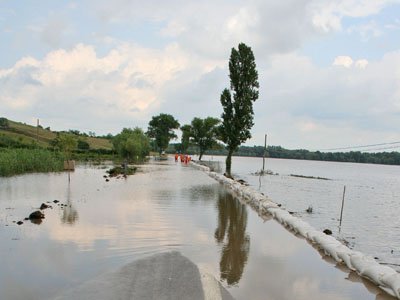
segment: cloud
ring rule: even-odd
[[[377,14],[384,8],[394,3],[399,3],[399,0],[378,0],[374,1],[366,0],[341,0],[331,1],[318,0],[310,2],[310,12],[314,26],[315,26],[323,32],[338,31],[342,29],[342,19],[345,17],[359,18],[360,17],[366,17]]]
[[[337,57],[336,57],[333,63],[334,66],[342,66],[348,68],[352,66],[353,64],[353,59],[351,57],[347,56],[339,56]]]
[[[123,44],[111,51],[103,57],[99,57],[94,47],[87,45],[80,44],[69,50],[58,50],[49,52],[42,60],[27,58],[22,59],[9,69],[0,70],[0,102],[2,106],[8,108],[5,112],[13,116],[15,107],[25,108],[24,117],[31,116],[36,116],[53,120],[58,118],[66,120],[81,120],[85,127],[90,128],[91,123],[96,127],[105,128],[100,125],[109,119],[129,122],[134,126],[135,119],[142,123],[160,104],[160,90],[182,70],[187,67],[188,62],[177,45],[171,45],[161,50],[149,49],[131,45]]]
[[[365,69],[368,65],[369,61],[368,63],[368,60],[364,59],[360,59],[355,62],[355,66],[361,69]]]
[[[259,71],[260,75],[260,98],[255,104],[255,125],[252,131],[255,140],[260,145],[265,132],[269,133],[271,143],[277,145],[281,144],[291,148],[330,148],[323,146],[354,145],[356,136],[358,143],[379,142],[392,141],[400,138],[396,128],[400,125],[399,117],[400,113],[400,88],[397,83],[400,79],[400,75],[397,71],[400,67],[400,51],[387,54],[379,61],[368,62],[364,60],[357,60],[350,68],[340,68],[336,66],[325,68],[316,66],[309,58],[295,54],[287,54],[274,57],[269,67]],[[345,57],[344,61],[354,61],[349,57]]]

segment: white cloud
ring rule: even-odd
[[[253,134],[258,144],[262,144],[265,131],[269,133],[271,143],[277,145],[285,145],[292,148],[326,148],[344,145],[365,144],[383,141],[392,141],[400,138],[397,129],[400,125],[400,88],[397,83],[400,79],[400,52],[393,52],[386,55],[379,61],[369,62],[366,68],[360,69],[367,61],[360,60],[353,64],[359,67],[345,68],[331,67],[325,68],[317,67],[309,59],[295,54],[276,56],[271,63],[270,67],[260,71],[260,98],[255,104],[255,126],[253,130]]]
[[[332,1],[316,0],[310,2],[310,13],[312,17],[313,23],[316,27],[325,32],[342,30],[342,22],[343,17],[365,17],[377,14],[385,7],[394,3],[399,3],[398,0],[339,0]]]
[[[353,59],[351,57],[347,56],[337,56],[334,60],[332,65],[337,66],[342,66],[348,68],[350,68],[353,64]]]
[[[369,61],[368,63],[368,60],[364,59],[360,59],[356,61],[355,64],[356,67],[361,69],[365,69],[368,65]]]
[[[189,62],[177,45],[171,45],[161,50],[153,50],[130,45],[121,45],[113,50],[103,57],[98,57],[95,49],[91,46],[80,44],[69,51],[63,50],[52,51],[40,61],[29,58],[24,58],[17,62],[12,68],[0,71],[0,103],[11,115],[16,108],[26,108],[25,114],[50,118],[81,119],[87,128],[97,117],[100,124],[109,117],[125,120],[130,119],[145,118],[161,104],[160,90],[180,72],[186,68]]]

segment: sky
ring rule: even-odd
[[[229,85],[228,61],[232,48],[243,42],[252,48],[255,56],[260,86],[260,97],[254,104],[254,125],[248,145],[262,145],[266,133],[269,145],[280,145],[286,148],[317,150],[400,141],[400,0],[222,0],[186,1],[90,0],[77,1],[29,0],[0,0],[0,116],[34,125],[38,118],[43,127],[49,127],[53,130],[69,130],[92,131],[99,135],[119,132],[125,127],[140,127],[146,130],[150,117],[163,113],[172,114],[182,125],[190,123],[194,117],[221,117],[220,93]]]

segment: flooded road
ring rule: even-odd
[[[294,236],[273,220],[264,220],[248,207],[242,204],[220,185],[199,170],[170,161],[164,162],[151,162],[140,167],[140,172],[125,179],[112,178],[109,182],[104,181],[105,169],[97,167],[81,166],[72,175],[69,184],[67,174],[32,174],[0,179],[0,254],[2,258],[2,267],[0,271],[0,299],[48,299],[95,276],[115,269],[134,260],[165,251],[176,250],[213,275],[238,299],[392,299],[354,274],[321,260],[321,255],[304,240]],[[12,222],[22,220],[43,203],[59,199],[59,203],[52,203],[53,208],[44,210],[46,217],[40,225],[26,221],[20,226]]]

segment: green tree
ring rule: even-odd
[[[259,91],[258,73],[256,67],[254,55],[250,47],[246,46],[244,43],[240,43],[237,50],[232,47],[229,66],[230,87],[232,91],[224,89],[221,95],[220,100],[223,108],[222,119],[222,123],[219,129],[219,137],[226,145],[228,152],[226,160],[226,175],[231,177],[231,159],[233,152],[237,150],[240,144],[251,138],[250,130],[254,124],[253,121],[253,103],[258,99]]]
[[[5,128],[3,129],[9,128],[9,122],[7,118],[1,117],[0,118],[0,128]]]
[[[149,137],[154,139],[155,145],[160,154],[167,148],[170,140],[177,138],[177,137],[173,130],[178,129],[180,125],[176,119],[171,115],[163,113],[157,116],[153,116],[151,121],[149,123],[148,129],[147,133]]]
[[[199,159],[200,161],[205,151],[209,149],[217,143],[217,126],[221,120],[212,117],[208,117],[204,119],[198,118],[194,118],[191,123],[191,134],[192,140],[199,148]]]
[[[135,129],[124,128],[121,133],[115,136],[112,141],[114,148],[121,157],[130,161],[134,161],[143,160],[148,154],[150,149],[150,145],[148,137],[146,136],[141,128],[136,127]]]
[[[88,150],[90,149],[90,145],[86,140],[80,139],[77,142],[77,148],[80,150]]]
[[[75,137],[73,135],[69,134],[60,134],[58,138],[58,142],[57,146],[60,150],[64,152],[66,158],[69,160],[71,159],[72,153],[77,147],[77,141]]]
[[[192,128],[190,125],[186,124],[186,125],[181,126],[182,135],[181,140],[181,149],[182,153],[186,152],[190,144],[190,140]]]

